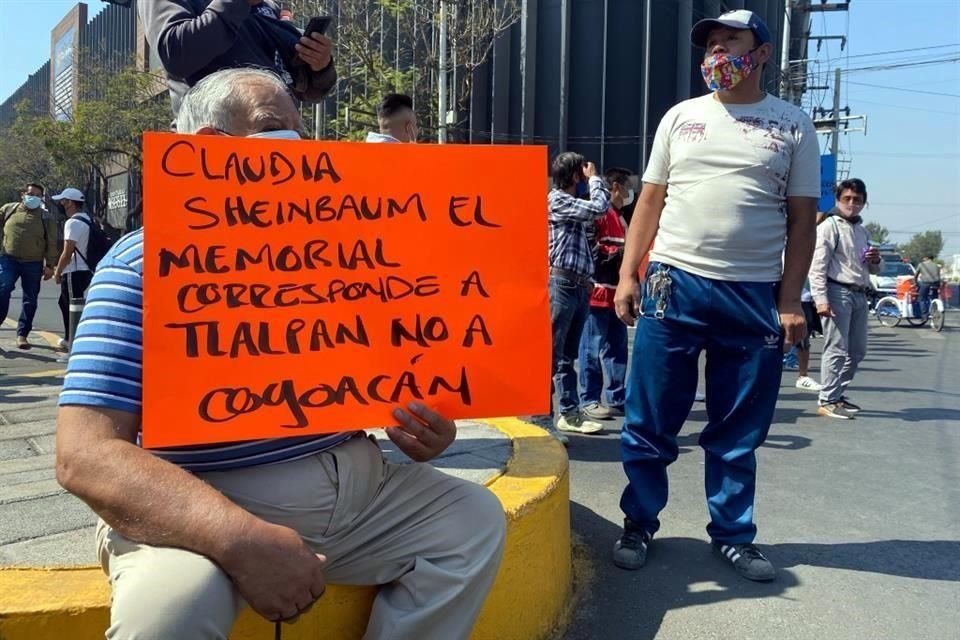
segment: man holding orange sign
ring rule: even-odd
[[[207,424],[179,417],[180,404],[195,410],[194,368],[220,386],[236,378],[236,369],[253,378],[259,369],[286,367],[289,376],[310,375],[310,353],[299,354],[296,368],[284,356],[260,352],[258,338],[239,338],[239,350],[256,350],[259,360],[210,363],[211,354],[193,356],[173,379],[151,382],[167,354],[158,353],[163,324],[151,324],[163,303],[157,244],[145,253],[143,229],[120,240],[100,264],[90,289],[62,393],[57,438],[57,478],[63,486],[89,504],[101,518],[96,532],[101,561],[114,590],[109,637],[226,638],[243,602],[271,621],[293,621],[323,594],[326,582],[381,585],[365,637],[467,639],[498,569],[505,535],[504,513],[496,497],[484,487],[448,476],[425,464],[386,465],[378,447],[360,431],[330,433],[329,424],[293,431],[290,425],[271,430],[300,436],[254,438],[230,424]],[[208,75],[186,93],[178,115],[178,130],[233,138],[230,146],[252,146],[241,137],[294,138],[302,123],[282,80],[265,71],[232,69]],[[431,460],[449,446],[457,434],[454,423],[422,402],[414,401],[381,413],[399,425],[386,430],[391,440],[414,461]],[[279,420],[279,399],[267,392],[260,398],[233,396],[231,407],[240,415],[255,405],[263,412],[249,422],[262,428]],[[229,292],[223,245],[203,261],[204,272]],[[194,446],[144,450],[137,441],[173,442],[199,432],[212,433]],[[470,274],[462,289],[493,295],[492,283]],[[315,332],[306,349],[316,346],[322,360],[336,355]],[[250,309],[231,310],[228,293],[219,312],[225,318],[252,315]],[[268,271],[264,256],[252,253],[244,268]],[[155,215],[188,216],[188,210],[161,212],[147,211],[148,222]],[[215,441],[228,429],[245,434],[232,441]],[[471,335],[477,348],[488,348],[478,327]],[[356,270],[376,256],[354,254]],[[431,394],[411,384],[405,398]],[[213,192],[217,188],[208,181],[190,193]],[[327,303],[321,308],[332,317],[341,303]],[[307,408],[316,396],[300,394],[298,401]],[[147,184],[147,201],[163,195]],[[277,141],[278,148],[293,150],[298,143]],[[276,226],[276,238],[290,237],[287,230]],[[180,333],[171,330],[168,344],[175,345]],[[431,359],[425,348],[412,360]],[[246,224],[267,219],[246,216]],[[360,412],[359,402],[344,411]],[[368,340],[378,337],[371,324]],[[144,280],[150,302],[144,305]],[[432,397],[447,397],[439,387]],[[210,182],[227,176],[209,174]]]

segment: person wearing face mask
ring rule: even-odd
[[[497,574],[507,527],[501,503],[487,487],[450,476],[425,463],[443,452],[456,438],[456,424],[417,402],[393,409],[397,426],[385,429],[395,446],[418,463],[386,464],[379,446],[361,431],[227,443],[163,450],[139,448],[143,367],[143,307],[144,237],[142,229],[120,239],[97,264],[60,397],[57,438],[58,480],[65,488],[89,504],[98,515],[97,545],[112,591],[109,638],[215,639],[228,637],[238,613],[248,607],[273,622],[293,621],[323,595],[326,582],[378,586],[364,639],[375,640],[404,637],[467,640]],[[243,137],[292,138],[303,127],[295,104],[281,78],[259,69],[228,69],[207,76],[185,94],[178,117],[177,131]]]
[[[862,224],[861,211],[868,201],[865,182],[857,178],[842,181],[836,188],[836,213],[818,226],[815,251],[809,274],[813,299],[823,324],[824,346],[821,363],[821,387],[817,412],[821,416],[838,419],[853,419],[860,410],[845,394],[866,352],[867,345],[868,295],[870,287],[869,275],[880,273],[884,265],[878,250],[870,245],[869,234]]]
[[[83,210],[85,199],[83,192],[75,188],[67,188],[61,193],[52,197],[53,201],[60,204],[67,218],[64,228],[64,245],[54,272],[54,279],[61,288],[59,303],[64,323],[64,336],[59,345],[67,350],[72,337],[70,333],[69,308],[71,299],[83,298],[92,278],[92,272],[87,260],[89,253],[90,238],[93,221]]]
[[[774,53],[768,28],[755,12],[738,10],[696,23],[691,34],[692,45],[705,49],[701,70],[710,94],[674,105],[660,121],[628,233],[615,303],[618,316],[630,325],[637,323],[621,441],[622,460],[628,481],[620,502],[625,515],[624,532],[614,547],[613,562],[623,569],[637,569],[645,564],[648,544],[660,526],[659,516],[668,498],[667,468],[678,456],[677,436],[696,398],[700,354],[706,351],[706,407],[709,420],[698,440],[705,453],[705,484],[710,521],[706,530],[718,555],[746,580],[772,581],[776,574],[773,565],[753,543],[757,532],[753,513],[756,478],[756,449],[764,442],[773,419],[782,373],[782,352],[803,340],[806,332],[800,296],[813,251],[817,200],[820,192],[819,146],[813,121],[799,108],[763,92],[761,71]],[[637,268],[652,242],[642,298]]]
[[[367,143],[413,143],[417,141],[418,132],[416,115],[411,97],[403,94],[388,94],[383,99],[377,109],[377,118],[380,132],[369,132],[366,139]]]
[[[17,329],[17,346],[21,349],[29,349],[31,345],[28,340],[37,308],[41,282],[52,277],[58,254],[56,245],[58,234],[56,221],[43,207],[44,188],[41,184],[27,183],[19,203],[9,203],[0,208],[0,323],[7,317],[10,298],[18,280],[21,284],[22,294],[22,304]]]
[[[594,420],[607,420],[624,415],[625,390],[628,355],[627,327],[615,316],[614,297],[624,250],[626,226],[622,211],[634,201],[634,192],[630,183],[630,171],[620,168],[610,168],[603,173],[610,190],[610,205],[605,216],[596,221],[590,238],[595,266],[589,311],[580,341],[579,356],[579,375],[581,412],[588,418]],[[605,394],[606,406],[601,404],[601,393],[604,381],[606,373],[607,386]]]

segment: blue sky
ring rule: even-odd
[[[936,228],[946,232],[945,255],[960,254],[960,62],[844,75],[842,106],[849,106],[852,114],[868,115],[868,135],[854,133],[841,137],[842,156],[852,160],[851,172],[868,183],[870,206],[864,216],[891,229],[894,240],[907,240],[912,233]],[[813,33],[831,35],[849,33],[848,47],[842,52],[838,41],[825,41],[817,57],[831,84],[833,67],[854,68],[960,56],[960,0],[853,0],[850,12],[814,14]],[[4,99],[49,57],[49,31],[75,3],[69,0],[2,1],[7,11],[0,25],[0,41],[6,54],[0,72],[0,100]],[[876,56],[866,54],[941,45],[957,46]],[[829,107],[832,99],[830,92],[818,92],[810,98]],[[87,3],[91,17],[107,5],[95,0]]]

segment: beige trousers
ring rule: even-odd
[[[427,464],[392,465],[384,462],[379,447],[367,437],[355,437],[327,452],[291,462],[220,472],[198,473],[199,477],[259,518],[297,530],[310,546],[327,556],[326,578],[331,584],[380,585],[364,640],[452,640],[468,638],[498,569],[505,535],[505,517],[499,501],[487,488],[446,475]],[[112,640],[226,639],[241,606],[245,606],[227,575],[207,557],[181,549],[149,546],[128,540],[101,521],[96,531],[100,559],[112,586],[111,624],[105,636]]]

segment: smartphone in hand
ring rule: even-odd
[[[309,21],[304,33],[305,36],[309,37],[318,32],[320,35],[324,35],[332,22],[332,16],[314,16]]]

